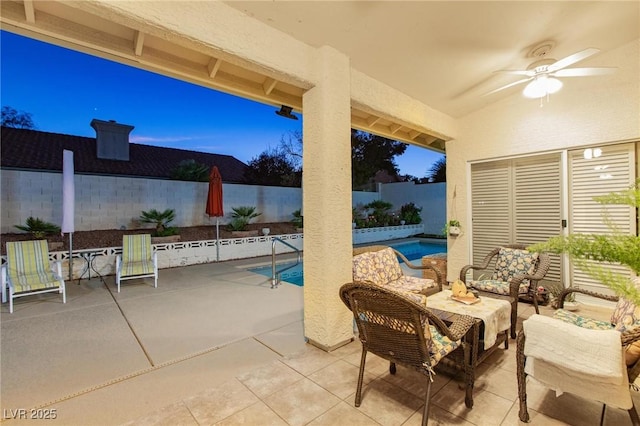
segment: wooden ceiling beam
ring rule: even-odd
[[[24,9],[26,22],[30,23],[31,24],[35,24],[35,11],[34,7],[33,2],[32,0],[24,0]]]
[[[211,79],[215,79],[217,73],[221,65],[222,62],[223,61],[217,58],[211,58],[207,66],[208,74]]]
[[[267,77],[263,83],[263,87],[265,95],[270,95],[277,83],[277,80],[273,79],[274,78]]]
[[[141,56],[143,51],[144,41],[144,37],[145,37],[144,33],[140,31],[136,31],[135,33],[134,46],[134,52],[136,56]]]
[[[375,116],[371,115],[373,116],[368,117],[366,121],[367,121],[368,126],[374,127],[373,126],[382,118],[380,117]]]
[[[410,130],[408,133],[410,139],[414,140],[415,138],[421,134],[421,132],[414,130]]]
[[[394,123],[390,125],[389,128],[392,135],[398,132],[402,127],[402,125],[395,123]]]

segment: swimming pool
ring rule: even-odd
[[[399,251],[411,261],[419,259],[426,255],[438,253],[446,253],[446,243],[418,241],[409,241],[401,243],[391,244],[389,245]],[[303,286],[304,281],[302,264],[299,264],[294,267],[285,271],[281,275],[281,281],[299,286]],[[258,267],[249,269],[249,271],[255,273],[271,278],[272,269],[270,265]],[[294,264],[295,262],[289,263],[279,263],[276,269],[282,269]]]

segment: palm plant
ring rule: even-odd
[[[152,209],[148,211],[143,211],[139,219],[141,222],[155,224],[155,231],[154,236],[163,236],[174,235],[177,231],[172,227],[168,227],[168,224],[175,219],[175,210],[171,209],[167,209],[161,212],[155,209]]]
[[[247,225],[250,223],[251,219],[256,218],[262,214],[256,211],[256,207],[250,206],[241,206],[232,208],[233,213],[231,214],[232,220],[228,227],[231,231],[243,231],[247,229]]]
[[[17,229],[31,233],[34,238],[39,239],[43,239],[46,235],[51,234],[60,233],[60,227],[56,225],[49,222],[44,221],[39,218],[35,218],[30,216],[26,219],[25,225],[14,225]]]

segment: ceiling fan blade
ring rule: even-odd
[[[604,75],[611,74],[615,72],[617,68],[613,67],[596,67],[592,68],[577,68],[565,69],[559,70],[550,74],[550,75],[558,77],[576,77],[589,76]]]
[[[529,77],[531,78],[522,79],[517,81],[498,88],[491,91],[481,96],[487,96],[494,93],[501,91],[514,86],[520,84],[527,82],[533,79],[533,77]]]
[[[494,71],[494,73],[502,73],[516,75],[522,75],[530,77],[533,77],[536,73],[532,70],[496,70],[498,71]]]
[[[548,66],[548,71],[553,72],[561,69],[571,65],[587,58],[599,52],[601,50],[594,48],[588,48],[584,50],[571,55],[564,58]]]

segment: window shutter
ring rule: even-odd
[[[472,220],[472,234],[473,254],[472,263],[478,266],[490,250],[510,242],[511,238],[511,208],[510,170],[508,161],[499,161],[497,162],[474,164],[471,168]]]
[[[592,155],[590,159],[585,158],[584,149],[569,151],[570,193],[569,197],[570,213],[570,233],[612,234],[612,232],[603,219],[603,213],[606,209],[608,220],[619,232],[627,234],[635,234],[635,209],[631,207],[622,205],[610,205],[604,206],[593,200],[594,196],[604,195],[629,188],[634,182],[635,171],[634,166],[634,144],[623,144],[602,147],[600,156],[596,157]],[[613,294],[607,286],[593,279],[578,268],[572,266],[571,285],[602,293]],[[626,267],[616,265],[609,265],[606,267],[626,275],[631,275]]]
[[[561,193],[561,158],[559,154],[514,160],[514,199],[515,237],[514,242],[528,246],[534,243],[545,242],[550,238],[562,234],[561,222],[562,218]],[[552,255],[550,268],[545,277],[545,281],[562,282],[561,255]]]

